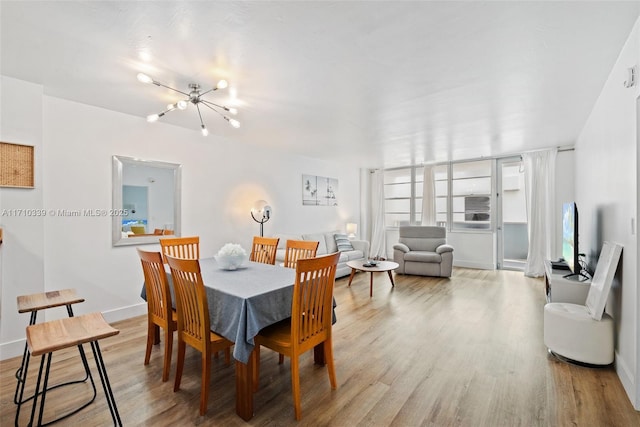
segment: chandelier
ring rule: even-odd
[[[166,88],[186,96],[187,98],[168,105],[167,109],[157,114],[147,116],[147,122],[155,122],[167,113],[176,109],[185,110],[190,103],[196,107],[201,124],[201,131],[203,136],[207,136],[209,132],[203,121],[200,106],[205,106],[217,113],[232,126],[239,129],[240,122],[231,118],[221,111],[234,115],[237,114],[237,109],[214,103],[203,98],[204,95],[219,89],[225,89],[228,85],[227,80],[220,80],[215,87],[205,91],[202,91],[199,84],[194,83],[188,84],[189,92],[187,93],[160,83],[144,73],[139,73],[136,78],[143,83],[149,83]]]

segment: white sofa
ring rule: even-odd
[[[345,234],[339,231],[332,231],[328,232],[322,232],[306,234],[293,234],[279,233],[272,236],[280,238],[276,255],[276,264],[284,262],[286,242],[288,240],[296,240],[319,241],[317,255],[323,255],[336,252],[338,251],[334,236],[336,234]],[[346,264],[348,261],[368,258],[369,252],[369,242],[362,240],[349,240],[355,250],[341,252],[336,272],[336,278],[345,276],[351,274],[351,269]]]

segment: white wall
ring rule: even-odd
[[[250,208],[256,199],[266,199],[273,208],[273,218],[265,224],[265,235],[281,231],[298,232],[344,228],[345,223],[359,219],[359,169],[346,163],[324,161],[242,145],[215,135],[215,126],[209,138],[202,137],[197,127],[191,130],[159,123],[149,124],[145,119],[43,95],[41,87],[17,80],[2,78],[2,140],[37,145],[37,190],[0,190],[3,209],[41,207],[48,209],[110,209],[112,196],[111,155],[120,155],[182,164],[182,234],[201,236],[201,257],[213,256],[225,242],[237,242],[249,249],[252,236],[258,233],[259,227],[250,217]],[[0,329],[0,359],[15,356],[22,351],[24,331],[29,316],[16,314],[15,296],[23,294],[74,286],[87,301],[75,307],[77,313],[104,311],[108,320],[113,321],[146,312],[146,308],[139,296],[142,284],[142,273],[135,247],[111,247],[111,217],[60,217],[48,216],[43,220],[28,218],[1,218],[5,229],[5,242],[2,249],[2,325]],[[339,207],[318,207],[302,206],[301,177],[303,173],[337,178],[339,182]],[[46,311],[39,319],[61,317],[63,312]],[[216,125],[226,126],[221,119]]]
[[[43,143],[42,114],[42,88],[36,85],[0,76],[1,109],[0,126],[0,141],[9,142],[35,146],[35,189],[0,188],[0,212],[4,212],[0,219],[3,230],[3,242],[0,262],[2,263],[0,283],[1,288],[0,325],[0,343],[15,343],[14,347],[22,351],[25,327],[29,319],[29,314],[17,315],[16,296],[21,295],[42,292],[44,288],[44,218],[35,216],[29,216],[10,210],[15,209],[41,209],[43,205],[43,168],[45,151]],[[7,356],[0,345],[0,359]]]
[[[636,409],[640,409],[639,353],[640,333],[638,325],[638,308],[640,304],[637,281],[638,258],[636,233],[632,231],[631,223],[637,219],[638,191],[637,112],[636,100],[640,94],[640,85],[627,89],[622,84],[627,78],[627,68],[640,63],[640,19],[636,24],[618,59],[576,144],[575,159],[575,174],[576,201],[579,211],[580,251],[587,254],[589,265],[595,266],[603,241],[613,241],[624,245],[621,263],[615,278],[607,310],[615,319],[616,331],[616,368],[623,385]]]

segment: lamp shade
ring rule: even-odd
[[[251,209],[251,215],[254,220],[260,224],[260,236],[263,237],[263,227],[264,223],[270,219],[271,215],[271,208],[266,201],[262,200],[256,201]]]
[[[266,201],[262,200],[257,200],[251,208],[251,212],[254,218],[269,218],[271,212],[271,208]]]
[[[357,229],[357,224],[355,223],[347,223],[346,226],[346,233],[347,233],[349,238],[354,238],[356,237]]]

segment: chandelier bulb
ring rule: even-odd
[[[143,73],[138,73],[137,76],[137,78],[140,82],[148,84],[149,83],[153,83],[153,79],[149,76]]]
[[[181,110],[182,110],[186,109],[188,104],[187,101],[183,100],[176,102],[176,104],[177,108]]]
[[[203,136],[208,136],[209,132],[205,125],[203,125],[205,124],[201,125],[201,131]]]
[[[150,122],[156,122],[159,118],[160,117],[159,114],[154,114],[147,116],[147,121]]]
[[[240,126],[240,122],[234,119],[230,119],[228,120],[232,127],[233,126],[235,128],[239,128]]]
[[[227,108],[227,111],[231,114],[236,115],[238,112],[239,111],[235,108]]]
[[[228,87],[228,82],[225,80],[221,80],[217,83],[216,88],[219,89],[224,89]]]

